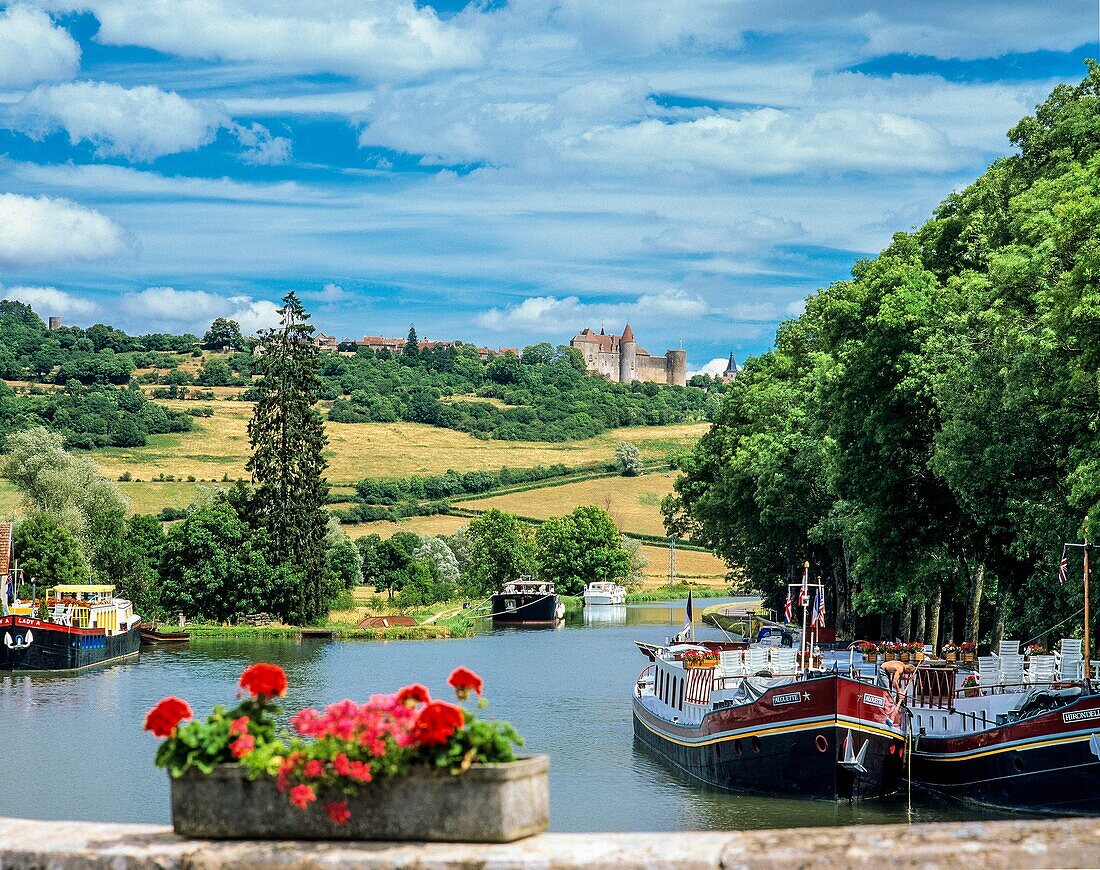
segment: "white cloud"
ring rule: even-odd
[[[240,160],[255,165],[274,165],[288,163],[291,157],[292,149],[290,140],[285,137],[273,136],[267,128],[260,124],[254,123],[249,126],[233,124],[231,130],[244,149]]]
[[[91,300],[77,296],[50,286],[11,286],[4,293],[4,300],[16,300],[29,304],[44,321],[50,316],[74,317],[81,318],[96,314],[100,308]]]
[[[119,303],[120,311],[134,321],[144,323],[171,324],[194,331],[205,329],[218,316],[237,321],[245,334],[252,334],[261,329],[273,326],[278,322],[277,305],[271,302],[238,295],[228,297],[202,290],[178,290],[172,287],[150,287],[140,292],[123,294]]]
[[[177,56],[259,64],[294,72],[329,72],[377,81],[402,80],[432,72],[478,66],[483,60],[480,37],[454,21],[441,21],[430,6],[420,6],[412,0],[228,0],[145,0],[137,5],[130,0],[84,0],[79,5],[92,11],[100,22],[97,40],[110,45],[142,45]]]
[[[29,86],[39,82],[64,80],[73,76],[78,69],[81,54],[79,46],[65,29],[56,25],[46,13],[21,5],[12,5],[0,14],[0,87],[12,88]]]
[[[94,145],[97,155],[105,157],[123,157],[135,161],[151,161],[162,155],[194,150],[213,141],[218,129],[227,122],[224,113],[214,105],[189,101],[178,94],[147,85],[129,88],[110,83],[84,81],[50,86],[39,86],[13,108],[16,127],[38,138],[58,129],[65,129],[73,145],[85,139]]]
[[[304,297],[324,303],[337,303],[351,298],[351,294],[342,287],[334,283],[330,282],[325,284],[321,290],[317,291],[308,291],[301,293]]]
[[[244,334],[249,335],[255,334],[261,330],[275,327],[279,322],[278,307],[275,303],[265,300],[255,300],[236,298],[237,307],[227,317],[238,322]]]
[[[599,321],[617,324],[623,324],[632,318],[636,321],[653,322],[657,320],[688,320],[706,315],[709,309],[707,303],[698,296],[674,288],[669,290],[641,295],[632,302],[610,303],[583,303],[576,295],[560,298],[552,296],[531,297],[505,309],[493,308],[478,317],[478,324],[495,331],[548,332],[575,331]]]
[[[713,377],[722,374],[725,370],[728,364],[728,357],[718,357],[711,360],[698,369],[688,372],[688,378],[703,374]]]
[[[118,224],[99,212],[82,206],[67,199],[44,196],[32,197],[8,193],[0,195],[0,264],[15,266],[50,266],[69,261],[95,261],[119,256],[130,249],[126,234]]]
[[[951,147],[944,134],[918,119],[895,114],[863,110],[832,110],[804,116],[770,107],[731,114],[716,114],[690,121],[669,123],[655,118],[624,127],[600,127],[587,132],[567,144],[567,149],[579,158],[597,161],[613,170],[618,166],[635,167],[641,164],[657,165],[676,171],[707,169],[740,175],[763,176],[835,170],[884,171],[936,170],[952,160]]]

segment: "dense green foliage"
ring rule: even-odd
[[[22,520],[16,527],[14,533],[14,545],[26,583],[38,583],[38,592],[44,592],[47,586],[88,583],[90,570],[76,537],[51,514],[36,512]],[[21,594],[30,596],[31,589],[24,589]]]
[[[522,359],[508,352],[483,362],[472,345],[427,348],[415,354],[398,356],[361,349],[352,357],[324,354],[321,372],[333,401],[328,419],[337,422],[416,422],[470,433],[477,437],[511,440],[565,441],[594,436],[612,428],[630,425],[662,425],[706,418],[711,406],[705,393],[695,388],[667,387],[649,383],[618,384],[584,374],[583,362],[574,348],[543,346],[527,348]],[[506,407],[477,399],[497,399]]]
[[[465,577],[465,586],[471,595],[489,594],[498,590],[506,583],[533,572],[535,565],[534,542],[532,528],[513,515],[495,509],[491,509],[473,519],[468,528],[470,547],[470,562]]]
[[[586,584],[596,581],[613,581],[625,579],[631,573],[631,558],[624,547],[622,535],[606,511],[593,506],[578,506],[568,515],[547,520],[538,527],[535,537],[535,558],[539,578],[554,583],[558,594],[581,595]]]
[[[248,428],[252,454],[246,466],[257,488],[252,502],[271,546],[267,552],[274,563],[294,572],[299,579],[292,606],[276,611],[292,622],[309,623],[328,611],[328,597],[325,593],[325,536],[328,517],[325,508],[328,491],[323,452],[327,442],[323,420],[316,406],[322,388],[317,373],[317,348],[312,339],[313,327],[308,325],[309,316],[293,292],[283,298],[279,326],[264,333],[260,340],[259,379],[254,389],[258,396]]]
[[[856,265],[851,280],[837,282],[807,299],[805,314],[780,326],[774,350],[747,363],[664,508],[669,530],[704,541],[778,600],[805,557],[829,582],[842,628],[924,640],[1035,637],[1081,609],[1080,550],[1071,551],[1072,582],[1059,586],[1056,570],[1063,543],[1100,532],[1100,287],[1100,69],[1092,68],[1079,87],[1062,86],[1008,134],[1020,152],[995,162],[983,176],[942,203],[929,221],[913,233],[899,233],[879,257]],[[856,624],[856,615],[880,615],[883,622]]]

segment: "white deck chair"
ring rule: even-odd
[[[1055,655],[1034,655],[1029,658],[1025,679],[1030,684],[1043,684],[1052,682],[1055,676]]]
[[[1064,638],[1061,642],[1061,651],[1058,663],[1058,677],[1062,680],[1078,680],[1083,676],[1083,659],[1082,640]]]
[[[979,685],[981,689],[986,692],[992,692],[994,688],[1000,685],[1000,668],[999,657],[995,656],[983,656],[978,658],[978,666]]]
[[[789,675],[797,672],[797,651],[792,648],[781,647],[772,649],[772,669],[774,674],[784,674]]]
[[[1024,656],[1017,654],[1008,654],[1000,656],[1000,675],[1002,684],[1014,692],[1022,691],[1024,680]]]
[[[721,676],[728,677],[743,676],[745,673],[745,650],[725,650],[720,652],[719,657],[719,666],[721,670]]]
[[[1016,640],[1002,640],[1000,643],[997,651],[1000,656],[1004,657],[1010,655],[1020,655],[1020,641]]]
[[[760,648],[750,648],[747,652],[746,663],[747,671],[750,676],[768,668],[768,648],[758,647]]]

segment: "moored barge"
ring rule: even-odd
[[[114,597],[114,585],[58,585],[47,592],[42,613],[42,603],[14,601],[5,615],[0,615],[0,671],[55,671],[78,670],[123,659],[137,654],[140,646],[140,618],[134,614],[129,600]]]
[[[905,748],[903,714],[886,688],[850,675],[798,670],[796,650],[778,647],[739,649],[736,644],[706,643],[663,647],[637,681],[632,701],[635,737],[699,780],[723,789],[773,795],[837,800],[888,796],[900,786]]]
[[[504,584],[501,590],[491,596],[491,614],[494,625],[555,625],[564,618],[564,609],[552,583],[532,580],[529,576]]]

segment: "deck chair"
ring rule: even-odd
[[[761,647],[759,648],[751,648],[747,651],[746,664],[747,671],[750,676],[754,675],[763,670],[769,670],[768,655],[768,649]]]
[[[1030,684],[1044,684],[1052,682],[1055,676],[1056,661],[1054,655],[1034,655],[1030,657],[1024,679]]]
[[[991,655],[993,656],[983,656],[978,658],[978,667],[979,685],[982,691],[992,693],[1001,682],[999,656]]]
[[[742,676],[746,673],[745,664],[745,650],[725,650],[720,652],[719,657],[719,666],[721,670],[721,676],[727,677]]]
[[[1063,680],[1077,680],[1083,677],[1083,659],[1082,640],[1063,638],[1061,642],[1061,650],[1058,662],[1058,679]]]
[[[797,651],[792,648],[780,647],[772,649],[772,668],[774,673],[779,674],[785,674],[789,675],[797,672]]]
[[[999,645],[997,653],[1003,657],[1010,655],[1020,655],[1020,641],[1016,640],[1002,640]]]
[[[1006,691],[1018,692],[1024,690],[1024,657],[1018,653],[1014,654],[1007,654],[1000,656],[1000,682],[1006,687]]]

